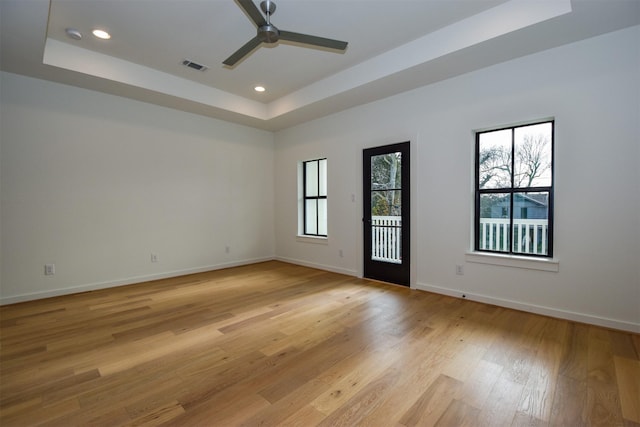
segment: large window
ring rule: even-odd
[[[553,171],[554,120],[481,132],[476,133],[475,234],[475,251],[481,251],[519,255],[549,257],[553,257]]]
[[[317,159],[303,162],[302,166],[303,178],[303,234],[313,236],[327,236],[327,159]]]

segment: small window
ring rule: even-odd
[[[318,159],[303,162],[302,166],[303,178],[303,235],[327,237],[327,159]]]
[[[553,165],[554,121],[544,122],[476,133],[475,238],[474,247],[476,251],[483,251],[519,255],[553,257]]]

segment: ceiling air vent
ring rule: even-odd
[[[199,64],[190,60],[186,59],[182,61],[182,64],[188,67],[198,71],[203,71],[207,70],[208,67],[204,65]]]

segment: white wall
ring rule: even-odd
[[[414,161],[413,220],[415,287],[509,306],[614,327],[640,331],[640,50],[640,27],[636,27],[514,60],[281,131],[276,134],[276,254],[281,259],[354,274],[362,275],[362,228],[361,152],[363,148],[410,140],[414,143],[412,156]],[[560,266],[557,273],[468,262],[472,230],[474,130],[551,117],[556,119],[556,167],[555,254]],[[296,167],[297,161],[327,156],[329,171],[329,239],[326,245],[304,243],[296,238]],[[465,275],[455,275],[455,264],[464,264]]]
[[[1,81],[1,217],[2,255],[0,301],[5,303],[87,289],[98,288],[274,258],[273,215],[273,133],[267,132],[91,91],[2,72]],[[45,263],[55,263],[56,275],[44,277]],[[151,263],[151,252],[158,254],[159,262]]]

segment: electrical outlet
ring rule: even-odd
[[[44,274],[49,276],[55,274],[55,264],[45,264],[44,269]]]
[[[342,258],[344,257],[344,254],[342,249],[340,249],[339,252],[339,257]]]
[[[157,263],[158,261],[158,255],[154,253],[151,253],[151,254],[150,258],[152,263]]]
[[[456,264],[455,269],[457,275],[464,275],[464,266],[460,264]]]

